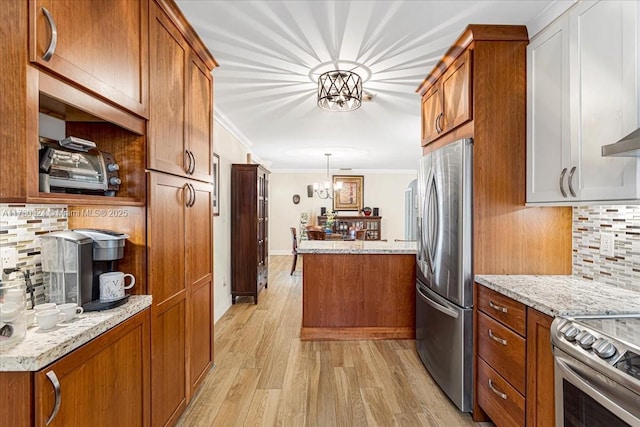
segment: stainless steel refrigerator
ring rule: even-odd
[[[473,290],[472,263],[472,200],[473,182],[472,171],[473,143],[472,139],[463,139],[447,145],[424,156],[419,163],[418,174],[418,238],[416,298],[416,346],[421,360],[433,378],[461,411],[470,412],[472,407],[472,294]]]

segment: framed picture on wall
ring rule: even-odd
[[[363,207],[363,189],[364,177],[362,176],[344,175],[333,175],[333,184],[340,182],[343,184],[341,190],[336,191],[333,201],[333,211],[360,211]]]
[[[212,208],[213,216],[220,216],[219,205],[220,200],[219,198],[220,176],[220,156],[213,152],[213,185]]]

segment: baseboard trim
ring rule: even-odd
[[[415,339],[415,327],[362,327],[340,328],[331,328],[301,327],[300,338],[303,341],[343,340],[373,340],[396,339]]]

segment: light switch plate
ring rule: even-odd
[[[601,240],[600,245],[600,253],[601,255],[613,257],[614,255],[615,234],[611,233],[601,233],[600,236]]]
[[[1,266],[2,270],[11,268],[15,268],[17,264],[17,252],[15,248],[11,247],[0,248],[0,256]]]

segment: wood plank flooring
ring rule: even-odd
[[[461,414],[436,385],[424,368],[416,352],[414,340],[301,342],[299,338],[302,312],[301,294],[302,280],[301,258],[294,276],[290,276],[291,256],[271,256],[269,267],[269,288],[261,292],[258,305],[254,305],[251,298],[240,298],[215,325],[215,362],[217,367],[209,373],[201,388],[179,421],[178,426],[448,426],[475,426],[468,414]]]

